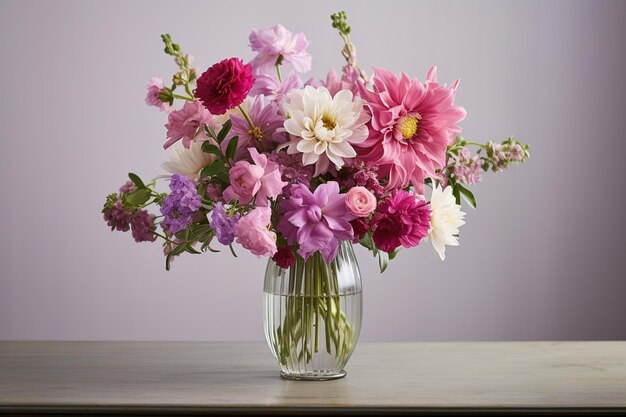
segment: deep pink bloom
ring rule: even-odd
[[[270,150],[275,148],[279,144],[287,141],[285,134],[277,130],[283,126],[285,118],[278,114],[278,106],[275,102],[267,100],[264,96],[260,95],[255,97],[247,113],[255,128],[251,128],[245,118],[235,113],[230,116],[232,123],[232,135],[238,135],[236,161],[248,156],[247,148],[254,147],[260,150]],[[230,138],[222,143],[223,151],[226,151]]]
[[[257,207],[240,219],[235,226],[235,230],[236,242],[240,244],[256,256],[272,256],[277,252],[276,241],[276,234],[272,231],[268,229],[271,217],[271,209],[268,207]]]
[[[168,111],[170,107],[168,103],[161,101],[158,96],[160,91],[163,87],[163,79],[156,77],[152,77],[146,86],[147,88],[147,94],[145,99],[145,103],[150,106],[158,107],[161,111]]]
[[[361,97],[366,100],[372,116],[370,124],[370,134],[367,140],[359,144],[355,148],[361,159],[372,165],[379,165],[379,178],[388,177],[387,189],[402,188],[411,183],[419,193],[423,193],[425,178],[435,176],[437,170],[446,166],[446,149],[460,130],[456,124],[466,116],[464,108],[453,104],[457,82],[450,87],[436,83],[436,68],[432,68],[428,73],[427,82],[423,84],[416,79],[411,80],[404,72],[399,77],[384,69],[376,68],[373,80],[373,91],[368,90],[360,83]]]
[[[214,129],[215,125],[212,114],[197,100],[191,102],[187,101],[181,109],[170,112],[168,116],[168,122],[165,126],[167,130],[168,141],[164,144],[164,149],[166,149],[182,138],[182,143],[185,148],[189,148],[196,135],[204,141],[207,137],[203,130],[204,125],[207,125]]]
[[[273,71],[279,57],[282,57],[282,63],[291,64],[295,71],[302,73],[307,72],[311,69],[311,65],[312,57],[306,50],[309,44],[304,34],[300,33],[294,35],[279,23],[271,28],[258,30],[254,28],[249,37],[250,45],[253,51],[258,52],[257,56],[250,62],[256,73],[268,73]]]
[[[375,196],[368,190],[364,187],[360,186],[356,186],[348,190],[345,199],[345,203],[348,210],[357,217],[365,217],[372,213],[376,208],[377,201]]]
[[[249,152],[254,164],[244,160],[238,162],[229,170],[230,185],[224,192],[224,198],[226,201],[239,200],[240,204],[250,204],[254,196],[256,196],[255,205],[264,207],[269,204],[269,198],[275,198],[281,193],[282,189],[287,183],[281,180],[281,176],[278,164],[268,160],[267,155],[263,154],[259,154],[255,148],[248,148]]]
[[[427,201],[418,199],[412,194],[400,189],[393,192],[387,199],[380,203],[372,223],[374,231],[373,236],[374,242],[378,248],[386,252],[392,252],[400,246],[408,248],[417,246],[423,238],[427,236],[430,228],[431,211]]]
[[[305,259],[318,250],[325,261],[330,262],[336,257],[339,240],[353,240],[353,232],[349,221],[355,218],[347,209],[345,203],[345,194],[341,194],[338,183],[333,180],[318,186],[313,194],[305,185],[299,184],[291,186],[290,197],[280,202],[280,218],[277,229],[287,240],[290,245],[299,244],[298,253]]]
[[[366,234],[370,228],[370,223],[368,218],[359,217],[349,222],[353,229],[354,236],[353,243],[358,243]]]
[[[244,64],[242,60],[238,58],[231,58],[223,60],[207,69],[198,79],[195,95],[210,112],[215,115],[219,115],[223,114],[228,110],[241,104],[248,94],[254,82],[254,78],[250,64]]]
[[[275,263],[282,268],[287,269],[295,263],[295,257],[292,250],[290,246],[279,246],[276,253],[272,258]]]

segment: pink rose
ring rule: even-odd
[[[271,211],[270,207],[257,207],[239,220],[236,225],[234,231],[237,242],[256,256],[272,256],[277,252],[276,239],[276,234],[268,228],[270,223]]]
[[[254,163],[253,165],[244,160],[238,162],[229,170],[230,185],[224,192],[224,200],[229,201],[236,199],[242,204],[246,205],[251,203],[253,197],[256,195],[256,205],[262,207],[267,206],[270,198],[274,198],[281,194],[283,187],[288,184],[281,180],[281,175],[279,169],[279,165],[275,162],[269,160],[265,154],[259,154],[255,148],[249,148],[248,151]]]
[[[202,104],[214,115],[219,115],[223,114],[228,110],[241,104],[248,94],[253,84],[254,80],[252,73],[252,68],[250,64],[244,64],[242,60],[238,58],[230,58],[215,64],[208,69],[198,78],[195,92],[195,96],[202,101]]]
[[[366,217],[375,210],[377,202],[375,196],[368,190],[365,187],[357,186],[352,188],[346,193],[345,204],[348,210],[354,215],[358,217]]]

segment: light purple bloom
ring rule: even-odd
[[[254,126],[252,130],[244,117],[235,114],[231,115],[232,127],[231,134],[239,136],[237,150],[236,161],[248,157],[248,148],[254,147],[261,152],[264,152],[259,142],[262,142],[266,150],[270,150],[287,140],[285,134],[277,131],[284,125],[284,117],[278,114],[278,105],[274,102],[267,99],[262,94],[255,97],[249,110],[248,114]],[[222,143],[223,151],[226,151],[230,138]]]
[[[169,111],[170,107],[168,103],[163,102],[158,98],[159,93],[163,87],[163,79],[156,77],[152,77],[146,86],[147,88],[147,94],[145,99],[145,103],[150,106],[158,107],[161,111]]]
[[[287,93],[293,89],[299,89],[304,87],[304,84],[298,75],[292,72],[282,83],[276,75],[268,74],[262,74],[257,76],[249,95],[255,96],[258,95],[263,95],[270,100],[274,100],[279,103],[281,103],[285,97]]]
[[[345,203],[345,194],[341,194],[338,183],[333,180],[324,184],[319,185],[313,194],[306,186],[300,184],[291,186],[291,197],[280,202],[280,211],[281,217],[276,229],[284,235],[290,245],[299,244],[298,253],[305,259],[318,250],[325,261],[330,262],[336,257],[339,240],[353,240],[353,231],[349,221],[356,218],[348,212]]]
[[[281,56],[283,63],[291,64],[295,71],[302,73],[310,71],[312,58],[306,50],[309,44],[303,33],[293,34],[280,24],[278,24],[270,28],[266,29],[253,30],[249,37],[250,45],[253,51],[258,52],[257,56],[250,62],[256,73],[268,73],[272,71],[278,60]]]
[[[481,161],[478,155],[472,156],[468,148],[463,148],[459,151],[459,155],[455,159],[454,164],[453,175],[457,181],[464,185],[472,185],[481,182],[483,170],[481,165]]]
[[[165,197],[161,211],[165,217],[161,225],[166,228],[173,234],[185,229],[193,222],[193,214],[201,207],[201,199],[197,192],[194,181],[183,175],[179,174],[174,174],[171,178],[170,185],[171,193]]]
[[[222,203],[218,202],[212,211],[210,225],[214,229],[217,240],[224,245],[229,245],[234,241],[235,235],[235,226],[240,217],[240,213],[236,213],[233,215],[229,215],[224,208]]]
[[[155,216],[150,214],[146,210],[140,209],[134,213],[130,223],[132,231],[132,235],[136,242],[146,242],[144,241],[152,242],[156,240],[156,235],[152,234],[156,230],[156,226],[154,223]]]

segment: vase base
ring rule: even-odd
[[[320,381],[333,380],[342,378],[346,376],[346,370],[342,370],[337,373],[332,373],[314,372],[303,374],[291,374],[283,372],[280,373],[281,377],[285,379],[291,380],[306,381]]]

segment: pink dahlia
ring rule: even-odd
[[[195,95],[212,114],[217,115],[224,114],[226,111],[239,105],[243,102],[251,88],[254,81],[251,64],[244,64],[242,60],[238,58],[229,58],[215,64],[206,70],[198,79]]]
[[[168,122],[165,126],[167,130],[168,141],[164,144],[164,149],[168,148],[176,142],[181,139],[184,147],[188,149],[196,136],[197,135],[204,139],[206,139],[203,129],[204,125],[208,125],[214,129],[215,125],[212,115],[197,99],[191,102],[187,101],[180,110],[172,111],[168,116]]]
[[[336,257],[339,240],[353,240],[353,231],[349,221],[355,218],[347,209],[345,202],[345,194],[341,194],[338,183],[333,181],[323,184],[319,185],[313,194],[305,185],[300,184],[292,185],[290,191],[290,197],[280,202],[280,219],[276,229],[284,235],[290,245],[299,244],[298,254],[305,259],[318,250],[325,261],[330,262]]]
[[[302,73],[307,72],[311,69],[311,65],[312,57],[306,50],[309,44],[303,33],[293,34],[280,24],[267,29],[253,30],[249,37],[251,49],[259,54],[250,62],[257,73],[270,73],[280,58],[283,63],[291,64],[295,71]]]
[[[411,183],[419,193],[423,193],[425,178],[436,176],[436,170],[446,166],[446,149],[460,130],[456,124],[466,116],[465,108],[453,104],[457,82],[450,87],[436,83],[436,68],[432,67],[428,74],[426,83],[422,84],[416,79],[411,80],[404,72],[399,77],[385,69],[375,68],[373,80],[373,92],[360,85],[361,97],[366,100],[372,115],[369,138],[355,147],[362,160],[372,165],[379,165],[379,177],[388,177],[387,189],[402,188]]]
[[[430,226],[431,211],[427,202],[401,189],[395,191],[379,205],[372,224],[374,230],[373,237],[374,242],[378,248],[386,252],[392,252],[400,246],[408,248],[417,246],[423,238],[427,236]]]

